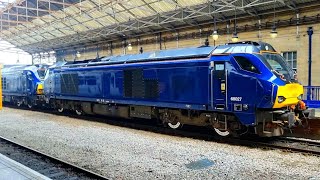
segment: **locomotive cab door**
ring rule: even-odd
[[[227,93],[228,81],[227,75],[226,62],[224,61],[212,61],[211,74],[211,86],[210,90],[211,94],[211,105],[212,109],[219,110],[226,110],[228,109],[227,104],[227,97],[228,91]]]
[[[34,85],[34,81],[33,83],[34,79],[31,72],[28,71],[26,74],[27,81],[26,85],[27,83],[27,93],[30,94],[31,94],[36,91],[33,89],[35,88]]]
[[[21,86],[22,92],[25,96],[27,92],[27,78],[26,74],[22,73],[21,74],[21,78],[20,76],[21,82]]]

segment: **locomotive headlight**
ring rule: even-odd
[[[248,110],[249,109],[248,104],[243,104],[243,110]]]
[[[278,103],[281,103],[285,101],[285,97],[281,96],[278,96]]]
[[[298,98],[297,96],[298,100],[302,100],[303,94],[299,95]]]

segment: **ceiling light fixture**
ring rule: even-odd
[[[78,58],[82,57],[81,56],[80,52],[78,51],[77,50],[76,57]]]
[[[236,26],[237,28],[236,21],[236,6],[235,8],[235,12],[234,27],[234,31],[232,37],[232,42],[238,42],[239,41],[239,37],[238,36]]]
[[[214,41],[218,40],[219,36],[216,26],[216,16],[214,16],[214,28],[213,32],[212,37]]]
[[[129,52],[130,51],[133,49],[131,43],[129,43],[127,49],[128,47]]]
[[[276,30],[275,14],[275,0],[274,1],[274,11],[273,24],[272,29],[270,33],[270,37],[272,38],[276,38],[278,34]]]

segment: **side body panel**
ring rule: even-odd
[[[14,72],[2,74],[3,86],[3,95],[9,95],[24,96],[29,95],[33,93],[35,89],[33,88],[35,83],[33,79],[28,79],[26,70],[23,72]]]
[[[90,101],[102,103],[113,103],[130,104],[165,107],[172,108],[199,109],[206,110],[209,98],[208,95],[208,70],[209,60],[181,60],[179,61],[171,61],[113,65],[84,68],[74,68],[58,70],[54,70],[54,95],[59,99],[70,99],[82,101]]]

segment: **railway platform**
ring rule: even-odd
[[[315,109],[315,115],[316,117],[320,117],[320,108],[312,108]]]
[[[0,154],[0,180],[49,180],[51,179],[47,177],[23,165],[7,157],[2,154]]]

